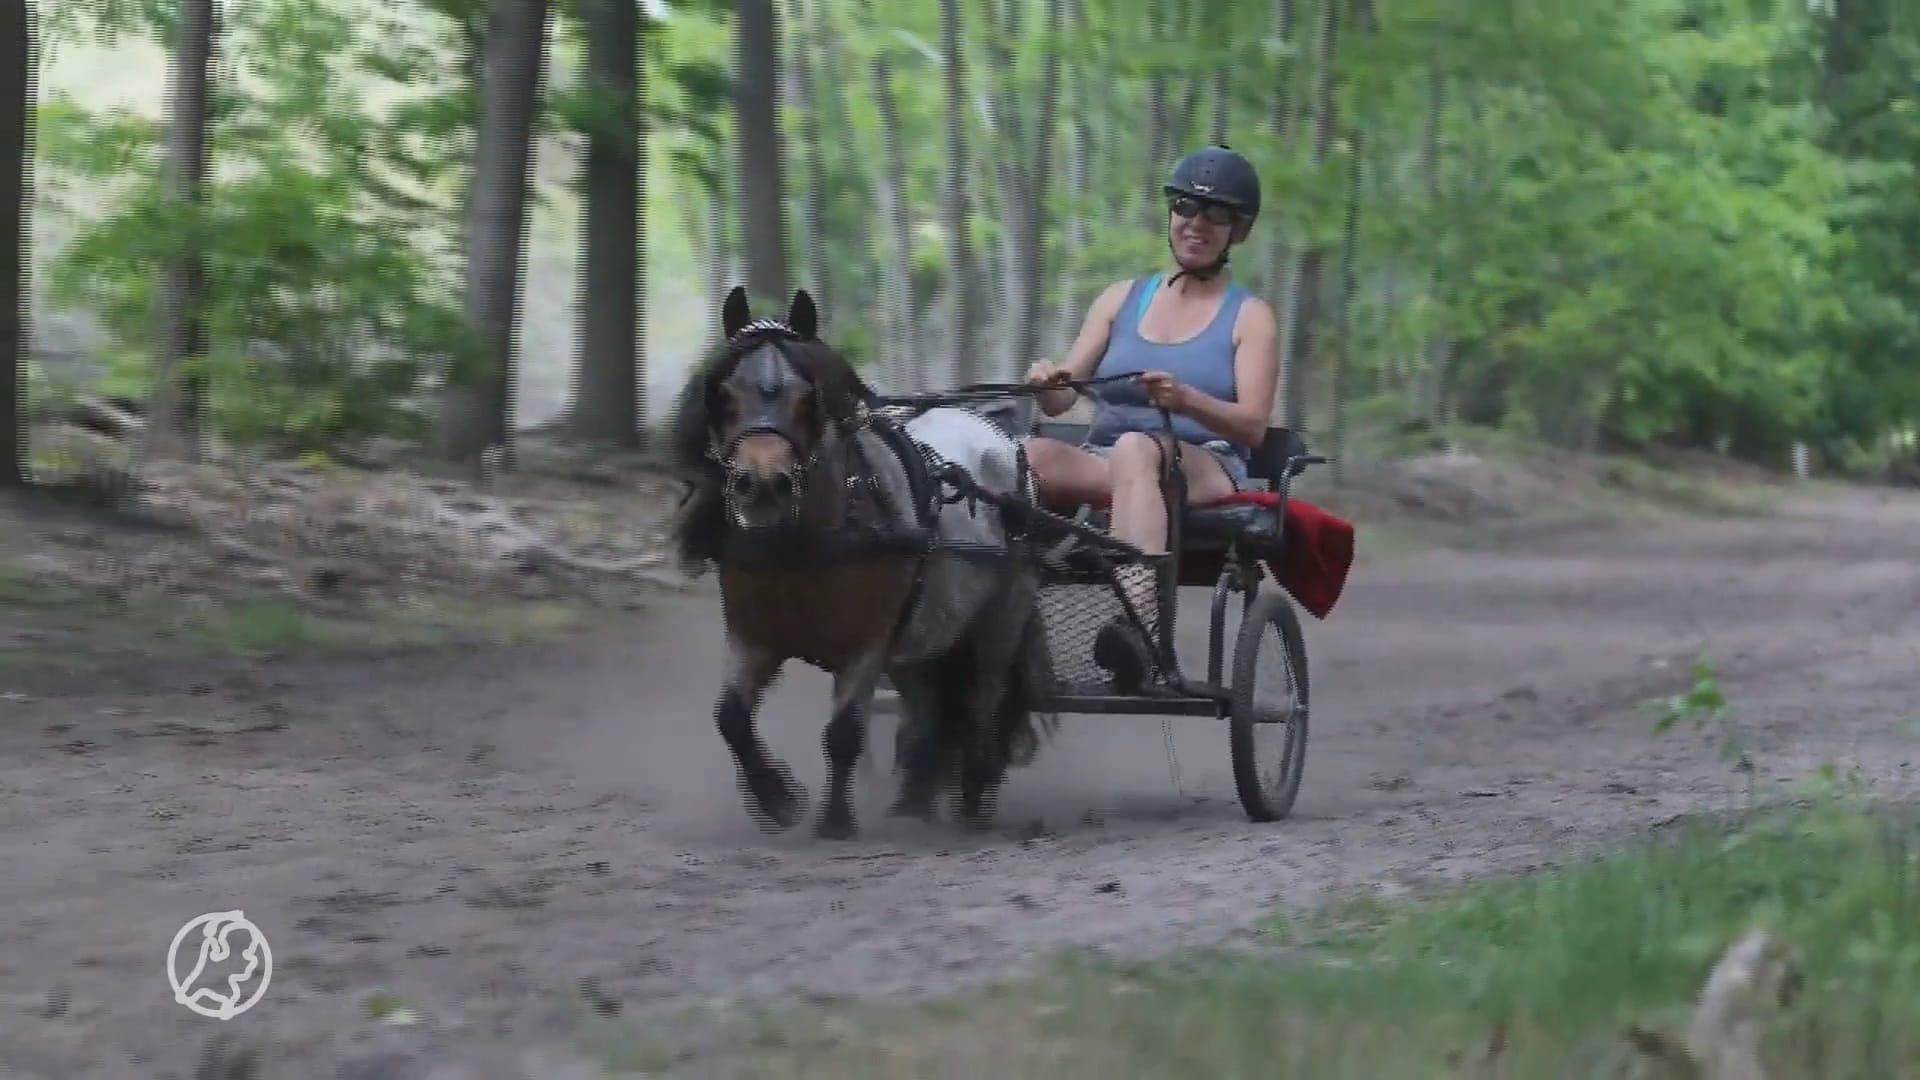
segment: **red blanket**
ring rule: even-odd
[[[1318,619],[1325,619],[1340,596],[1353,561],[1355,529],[1350,522],[1296,497],[1287,499],[1281,553],[1264,561],[1270,574],[1302,606]],[[1271,510],[1278,502],[1278,495],[1266,492],[1238,492],[1204,506],[1253,505]]]

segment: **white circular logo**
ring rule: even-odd
[[[272,972],[271,948],[261,930],[239,910],[203,913],[183,925],[173,938],[167,957],[167,974],[177,1002],[200,1016],[225,1021],[240,1015],[258,1003],[269,985]],[[230,941],[235,932],[244,932],[245,942]],[[208,971],[210,965],[222,965],[232,959],[234,963]],[[210,985],[194,986],[205,976]]]

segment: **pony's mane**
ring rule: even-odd
[[[669,532],[684,570],[695,573],[710,560],[717,559],[725,527],[721,466],[709,456],[713,408],[718,388],[732,374],[742,359],[769,343],[812,385],[829,423],[847,424],[876,399],[873,391],[847,360],[829,345],[814,338],[802,338],[778,323],[761,322],[750,325],[712,350],[685,385],[675,409],[670,438],[675,471],[689,488]]]

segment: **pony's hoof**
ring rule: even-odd
[[[899,818],[908,818],[930,823],[936,819],[936,808],[931,794],[901,794],[890,806],[887,812],[890,817]]]
[[[935,817],[933,810],[933,799],[915,799],[902,798],[893,800],[893,805],[887,808],[887,817],[909,817],[915,821],[922,821],[932,824]]]
[[[770,834],[786,832],[804,818],[806,806],[806,792],[798,783],[776,776],[761,784],[751,786],[749,792],[749,812],[762,831]]]
[[[980,812],[963,813],[957,816],[957,823],[962,833],[975,835],[989,832],[993,826],[993,814]]]
[[[751,815],[762,832],[769,834],[783,833],[791,829],[802,818],[802,807],[792,802],[770,806],[758,804],[750,808]]]
[[[996,818],[998,786],[989,784],[976,791],[961,790],[954,799],[953,817],[963,831],[970,833],[982,833],[991,829]]]
[[[968,833],[983,833],[991,830],[995,817],[991,804],[979,804],[969,805],[963,800],[954,808],[953,819],[962,831]]]
[[[842,841],[854,839],[857,835],[857,830],[852,813],[846,809],[824,813],[815,827],[815,837],[825,840]]]

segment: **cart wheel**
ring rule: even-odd
[[[1262,823],[1280,820],[1291,811],[1303,776],[1308,731],[1309,685],[1303,637],[1295,610],[1277,590],[1257,595],[1247,610],[1238,632],[1233,659],[1229,711],[1230,749],[1236,789],[1249,820]]]

